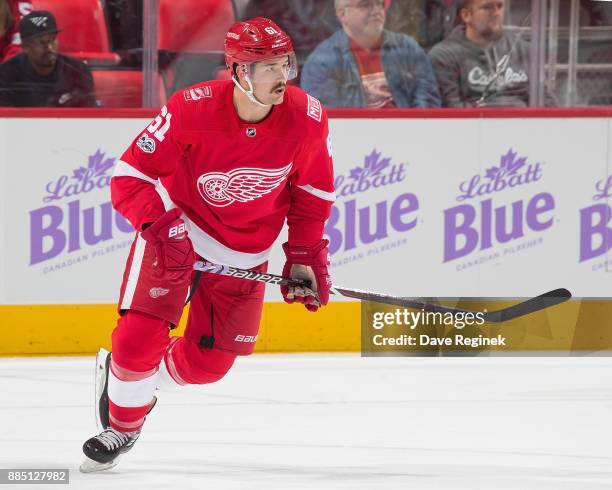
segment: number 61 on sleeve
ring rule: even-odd
[[[165,138],[165,133],[169,130],[171,122],[172,114],[168,112],[167,107],[163,105],[160,115],[156,116],[155,120],[147,127],[147,131],[153,135],[161,143]]]

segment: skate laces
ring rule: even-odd
[[[127,434],[117,431],[111,428],[102,432],[97,438],[107,449],[112,450],[118,448],[128,442],[129,438]]]

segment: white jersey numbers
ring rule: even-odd
[[[160,142],[164,141],[166,133],[170,129],[172,114],[168,111],[166,106],[163,106],[160,113],[141,135],[135,144],[144,152],[147,153],[154,153],[156,149],[156,140]],[[148,135],[147,132],[151,134],[153,138]]]
[[[165,138],[165,134],[170,128],[172,114],[168,112],[167,107],[163,106],[161,110],[161,114],[157,116],[153,122],[147,127],[147,131],[153,135],[161,143]]]

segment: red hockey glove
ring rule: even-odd
[[[331,286],[331,282],[328,271],[328,240],[323,240],[313,247],[291,246],[287,243],[282,245],[286,256],[286,261],[283,271],[283,276],[310,280],[312,288],[300,288],[281,286],[281,292],[286,303],[302,302],[309,311],[317,311],[320,305],[327,305],[329,298],[329,290]]]
[[[187,234],[184,221],[180,217],[181,211],[176,208],[165,213],[141,233],[142,237],[155,248],[156,257],[153,274],[160,278],[165,276],[174,281],[183,280],[192,275],[195,258],[192,244]]]

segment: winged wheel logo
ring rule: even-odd
[[[212,172],[201,175],[197,181],[198,190],[203,199],[209,204],[216,207],[224,207],[236,202],[245,203],[261,197],[271,192],[283,182],[292,168],[292,162],[284,167],[276,169],[248,168],[240,168],[227,172]]]

